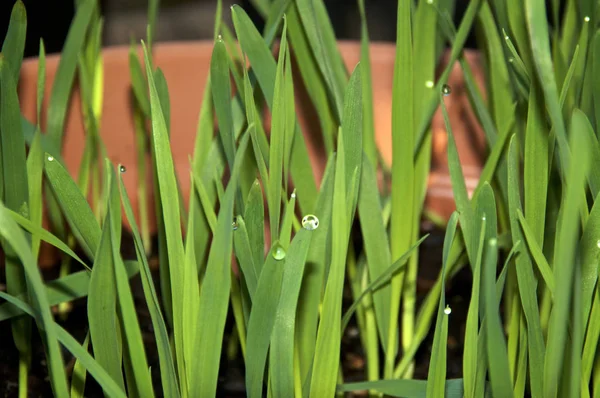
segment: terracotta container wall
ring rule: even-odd
[[[189,157],[193,151],[198,116],[205,84],[209,69],[213,42],[198,42],[157,44],[154,51],[155,65],[163,70],[168,84],[171,106],[171,144],[175,166],[185,199],[189,193]],[[104,49],[104,100],[100,131],[107,148],[108,155],[114,164],[121,163],[127,167],[124,179],[137,218],[136,182],[138,178],[132,114],[130,104],[130,86],[128,52],[127,46]],[[448,82],[454,91],[446,100],[469,190],[475,187],[482,163],[483,135],[470,108],[462,75],[457,63]],[[386,162],[391,165],[391,132],[392,88],[395,48],[393,44],[374,43],[371,47],[375,118],[376,140]],[[442,118],[438,111],[433,121],[434,151],[426,205],[429,209],[447,217],[454,208],[446,161],[446,134]],[[72,175],[76,177],[85,142],[79,96],[76,89],[72,99],[64,137],[63,155],[68,169]],[[19,89],[22,111],[28,120],[35,122],[36,105],[37,59],[26,59],[23,64]],[[360,55],[360,44],[355,42],[340,42],[340,48],[344,59],[350,70],[358,63]],[[316,177],[319,181],[326,163],[319,144],[309,140],[308,146]],[[48,105],[49,97],[59,60],[58,56],[49,56],[47,60],[46,95],[43,110],[44,116]],[[476,74],[476,78],[481,85],[482,77],[476,53],[468,53],[467,58]],[[308,122],[306,106],[297,106],[303,131],[316,124]],[[41,256],[42,265],[51,265],[53,261],[49,248],[45,247],[45,254]],[[153,212],[154,204],[150,197],[149,209]],[[152,183],[149,175],[148,186]]]

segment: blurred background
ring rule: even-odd
[[[212,39],[213,23],[217,0],[161,0],[157,28],[157,41]],[[40,38],[44,39],[47,53],[60,52],[68,31],[69,25],[74,13],[74,0],[23,0],[28,14],[28,30],[26,48],[26,56],[37,56]],[[104,31],[104,46],[128,44],[132,37],[138,40],[144,38],[146,33],[146,22],[147,0],[100,0],[101,10],[105,18]],[[371,39],[379,41],[395,41],[396,17],[397,0],[365,0]],[[357,2],[352,0],[325,0],[338,39],[358,39],[360,35],[360,23]],[[229,6],[239,4],[248,12],[260,29],[262,25],[262,21],[248,0],[223,0],[223,13],[229,21]],[[6,33],[12,7],[16,0],[0,0],[0,44]],[[459,22],[470,0],[456,0],[455,22]],[[467,45],[474,46],[473,38]]]

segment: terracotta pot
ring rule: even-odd
[[[171,105],[171,143],[175,166],[186,199],[189,192],[189,157],[192,153],[200,104],[209,68],[213,45],[211,41],[157,44],[154,51],[155,65],[162,69],[168,82]],[[103,51],[105,88],[101,127],[101,134],[109,156],[114,163],[123,163],[127,168],[124,179],[137,218],[138,202],[135,194],[138,175],[136,167],[133,118],[130,106],[130,85],[128,55],[128,47],[107,48]],[[448,82],[454,91],[446,100],[467,182],[467,186],[471,189],[475,186],[482,162],[483,135],[469,104],[462,75],[457,64]],[[393,44],[373,43],[371,49],[375,113],[376,141],[387,163],[391,165],[391,101],[395,48]],[[447,218],[453,210],[454,206],[446,162],[446,134],[442,118],[438,111],[433,121],[434,149],[426,207]],[[78,89],[73,94],[64,137],[63,155],[68,169],[76,177],[85,142]],[[37,59],[26,59],[23,64],[19,89],[22,111],[28,120],[35,122],[37,73]],[[309,139],[307,143],[315,177],[319,182],[325,165],[321,144]],[[349,68],[353,68],[360,59],[360,45],[356,42],[340,42],[340,50]],[[49,95],[57,69],[59,55],[47,56],[46,96],[43,109],[47,109]],[[304,132],[310,124],[310,106],[298,106],[299,119]],[[55,258],[52,248],[45,245],[39,261],[42,266],[53,265]],[[483,79],[477,53],[466,53],[467,57],[480,83]],[[298,93],[298,104],[307,99],[305,95]],[[154,205],[150,197],[149,210],[153,211]],[[152,183],[150,176],[147,184]]]

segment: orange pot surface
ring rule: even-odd
[[[168,84],[171,106],[171,145],[176,170],[186,201],[189,194],[189,158],[192,154],[202,96],[209,71],[213,43],[208,41],[157,44],[154,49],[154,62],[164,73]],[[131,100],[128,47],[122,46],[103,50],[104,72],[104,98],[100,131],[111,161],[125,165],[128,171],[123,176],[137,219],[138,213],[136,155]],[[452,89],[452,94],[446,100],[468,187],[471,191],[476,184],[482,162],[483,134],[468,103],[465,86],[459,66],[455,66],[448,82]],[[371,53],[376,141],[386,162],[392,164],[391,133],[392,91],[395,45],[386,43],[373,43],[370,48]],[[433,139],[432,170],[425,207],[447,218],[454,208],[446,160],[446,133],[442,117],[438,110],[432,123]],[[63,157],[71,174],[76,177],[85,142],[79,95],[76,88],[72,98],[64,135]],[[28,120],[35,123],[37,75],[37,58],[24,60],[22,69],[19,90],[22,111]],[[316,125],[308,107],[297,106],[300,124],[305,132],[315,177],[319,182],[325,166],[322,145],[309,138],[308,128]],[[59,55],[51,55],[46,58],[46,94],[43,107],[43,118],[48,105],[51,89],[59,62]],[[340,42],[340,51],[350,71],[360,59],[360,44],[356,42]],[[482,87],[483,76],[478,65],[478,54],[466,52],[466,57],[475,73],[476,80]],[[52,250],[45,246],[40,260],[42,265],[54,264]],[[307,97],[297,90],[298,103]],[[153,199],[149,196],[149,211],[154,211]],[[147,183],[150,187],[152,182],[149,174]],[[153,220],[151,228],[155,228]]]

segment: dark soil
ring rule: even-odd
[[[465,323],[471,287],[471,276],[468,270],[463,270],[454,277],[446,292],[446,299],[452,310],[448,332],[447,378],[459,378],[462,374],[462,355]],[[419,273],[417,286],[419,305],[433,285],[441,268],[442,248],[444,232],[440,230],[424,227],[423,233],[430,233],[430,237],[423,243],[420,249]],[[0,328],[0,397],[16,397],[18,392],[18,353],[12,341],[10,322],[1,322]],[[218,390],[218,397],[245,397],[243,363],[241,359],[229,361],[224,353],[233,327],[233,318],[230,314],[227,324]],[[346,382],[366,380],[366,363],[355,324],[353,320],[346,330],[342,343],[342,363]],[[149,366],[151,366],[156,395],[160,396],[160,375],[152,325],[148,310],[145,304],[140,279],[135,276],[132,283],[140,325],[144,337]],[[39,336],[35,330],[32,343],[33,351],[32,367],[29,377],[29,397],[50,397],[52,393],[48,378],[44,350]],[[79,341],[83,342],[87,332],[86,298],[73,301],[73,308],[64,319],[57,315],[57,321]],[[414,379],[426,379],[433,340],[433,327],[417,353]],[[92,378],[88,376],[86,382],[86,398],[103,397],[102,391]],[[124,232],[123,256],[127,259],[135,257],[131,238]],[[63,354],[69,376],[74,364],[74,358],[64,349]],[[42,275],[47,280],[58,278],[58,267],[54,267]],[[352,299],[348,291],[344,299],[344,307],[351,305]],[[4,289],[4,272],[0,277],[0,289]],[[158,272],[154,276],[158,281]]]

